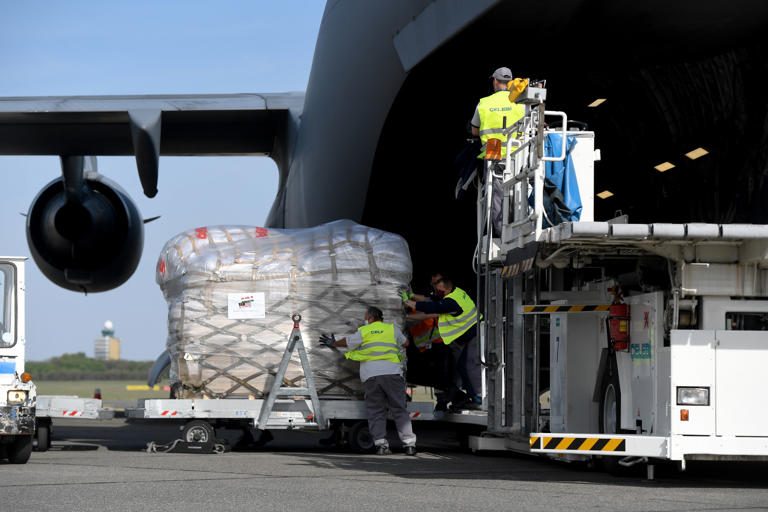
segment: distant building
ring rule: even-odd
[[[108,320],[105,323],[101,333],[101,337],[96,339],[94,343],[94,358],[98,360],[120,360],[120,340],[114,336],[114,327],[112,322]]]

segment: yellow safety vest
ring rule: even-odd
[[[475,304],[466,292],[457,287],[452,292],[444,297],[452,299],[461,307],[462,312],[458,317],[451,314],[440,314],[438,320],[439,330],[445,345],[449,345],[476,324],[477,320],[477,310]]]
[[[478,111],[480,121],[479,134],[482,145],[481,153],[477,158],[484,158],[486,144],[489,138],[500,139],[502,146],[502,158],[506,158],[506,149],[507,135],[503,133],[505,125],[507,130],[525,116],[525,106],[520,104],[509,102],[509,91],[505,90],[501,90],[479,100]],[[515,133],[515,138],[519,135]],[[504,119],[506,117],[506,126]]]
[[[361,327],[358,330],[362,337],[362,344],[355,349],[349,351],[344,354],[347,359],[363,362],[372,361],[389,361],[395,363],[401,363],[400,349],[395,336],[394,325],[389,323],[379,322],[375,322]]]

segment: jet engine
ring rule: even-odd
[[[32,202],[27,217],[27,239],[33,259],[46,277],[63,288],[87,293],[111,290],[123,284],[134,272],[140,260],[143,246],[143,222],[137,208],[127,194],[116,184],[96,172],[83,172],[83,157],[62,157],[63,176],[54,180],[44,187]]]

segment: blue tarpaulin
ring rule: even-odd
[[[565,206],[570,210],[570,214],[565,216],[564,221],[579,221],[582,210],[582,205],[574,165],[570,154],[577,143],[576,137],[567,136],[566,149],[567,157],[562,161],[546,162],[545,177],[551,181],[562,194]],[[562,136],[558,133],[551,133],[546,136],[544,146],[546,157],[560,156],[562,148]]]

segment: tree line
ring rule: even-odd
[[[80,352],[72,354],[65,354],[40,362],[30,361],[26,363],[26,371],[30,373],[35,381],[92,380],[146,380],[148,373],[154,362],[150,361],[138,361],[118,360],[108,361],[95,359],[87,357],[85,353]]]

